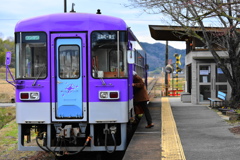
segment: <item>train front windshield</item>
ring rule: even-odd
[[[44,33],[32,33],[28,32],[30,33],[16,33],[16,37],[15,42],[16,40],[16,78],[19,79],[27,79],[46,78],[47,74],[47,59],[46,34]]]
[[[96,31],[91,34],[92,50],[91,54],[92,62],[92,76],[95,78],[123,78],[128,76],[127,73],[127,59],[126,55],[127,51],[127,47],[126,32],[122,31]]]

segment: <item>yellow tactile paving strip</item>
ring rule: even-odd
[[[177,129],[176,124],[174,119],[169,101],[170,100],[166,97],[162,97],[161,99],[162,103],[162,109],[161,113],[162,117],[162,128],[161,132],[162,132],[161,136],[162,154],[162,160],[186,160],[184,153],[179,135]]]

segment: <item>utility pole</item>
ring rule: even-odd
[[[67,0],[64,0],[64,13],[68,12],[67,11]]]
[[[169,73],[165,72],[165,96],[168,96],[168,74]],[[169,65],[168,64],[168,40],[166,40],[166,47],[165,60],[165,66]]]

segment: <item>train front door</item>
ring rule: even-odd
[[[85,34],[78,34],[77,38],[75,33],[74,35],[75,37],[70,36],[73,34],[63,34],[59,36],[61,34],[55,34],[51,36],[54,38],[55,48],[55,71],[56,75],[55,82],[56,86],[55,91],[56,89],[56,95],[55,99],[56,99],[54,111],[55,115],[54,114],[55,119],[73,119],[71,120],[78,119],[83,119],[86,114],[83,105],[83,59],[83,52],[86,52],[85,47],[82,46],[85,44]]]

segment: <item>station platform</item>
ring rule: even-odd
[[[123,160],[197,160],[237,160],[240,156],[240,135],[236,135],[230,132],[229,128],[235,127],[230,124],[222,117],[212,110],[206,105],[194,105],[190,103],[182,103],[179,97],[159,97],[151,100],[148,106],[153,119],[154,127],[152,128],[145,128],[146,124],[145,116],[142,117],[126,151]]]
[[[161,133],[161,103],[160,98],[155,98],[148,104],[149,110],[153,120],[154,126],[154,127],[146,129],[145,127],[147,124],[145,116],[143,115],[133,136],[123,158],[123,160],[148,160],[152,159],[153,160],[157,160],[161,158],[161,149],[160,145],[161,143],[160,139]]]

